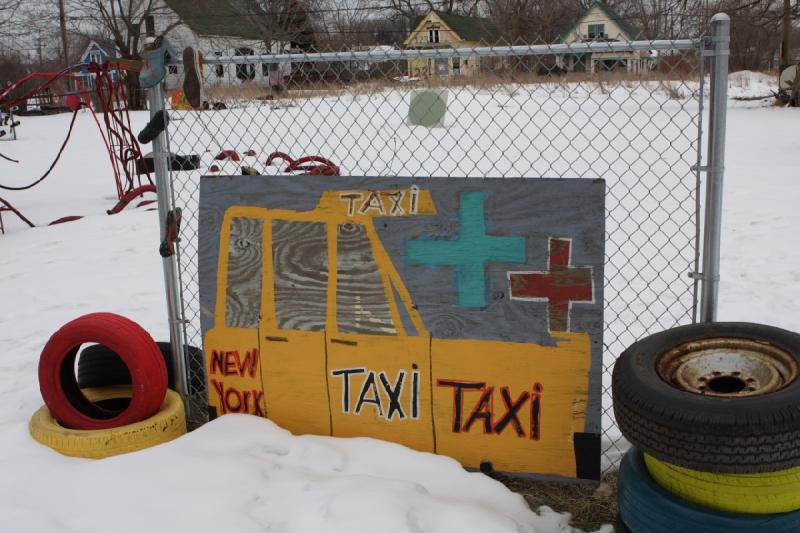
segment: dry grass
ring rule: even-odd
[[[251,83],[244,83],[244,84],[233,86],[208,86],[204,88],[205,95],[210,100],[219,100],[223,101],[227,100],[236,99],[254,100],[258,98],[266,96],[270,94],[269,88],[264,87]]]
[[[574,72],[561,74],[543,75],[533,72],[514,72],[492,71],[477,75],[448,78],[433,77],[421,79],[412,83],[404,83],[388,77],[345,82],[321,80],[301,84],[290,84],[288,90],[276,94],[269,88],[250,83],[232,86],[208,86],[204,92],[211,101],[251,101],[259,99],[279,100],[288,99],[370,95],[393,89],[432,89],[469,87],[478,91],[488,91],[509,90],[509,87],[544,84],[564,85],[569,84],[598,84],[601,93],[605,94],[616,86],[632,89],[643,83],[658,82],[666,91],[670,98],[681,98],[680,93],[675,88],[675,83],[685,78],[676,73],[649,72],[637,74],[624,71],[600,72],[592,74]]]
[[[617,491],[617,472],[611,472],[603,477],[601,483],[570,483],[505,477],[500,479],[509,489],[522,495],[531,508],[535,510],[542,506],[547,506],[558,512],[569,512],[572,516],[572,525],[585,531],[594,531],[604,524],[614,523],[617,513],[616,495]]]

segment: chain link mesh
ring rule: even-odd
[[[266,165],[269,154],[282,151],[292,157],[323,156],[340,167],[342,175],[397,176],[603,178],[607,183],[603,401],[602,412],[604,469],[615,466],[626,446],[617,428],[611,406],[610,376],[615,359],[629,344],[648,334],[695,320],[697,287],[690,273],[697,271],[699,232],[699,177],[704,81],[702,54],[704,40],[521,46],[478,49],[406,51],[380,48],[365,52],[332,54],[226,57],[206,50],[203,74],[209,109],[195,112],[169,104],[168,146],[175,155],[200,155],[200,169],[171,172],[174,205],[184,209],[178,261],[186,339],[190,345],[201,346],[200,313],[198,281],[198,193],[201,174],[239,174],[248,166],[263,174],[282,174],[286,169],[282,159]],[[409,124],[409,103],[414,94],[427,89],[446,95],[447,111],[439,128]],[[187,360],[191,427],[205,422],[207,392],[202,360]],[[182,77],[182,66],[173,67],[166,88],[177,88]],[[235,150],[241,160],[215,158],[225,150]]]

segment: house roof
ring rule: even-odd
[[[436,14],[446,24],[464,40],[471,41],[479,41],[490,43],[496,42],[500,34],[494,23],[489,19],[459,15],[433,10],[423,16],[419,17],[414,21],[412,33],[416,31],[425,18],[432,12]]]
[[[172,9],[193,32],[201,36],[235,37],[245,39],[260,40],[264,38],[265,33],[264,29],[267,15],[255,0],[165,0],[166,4]]]
[[[92,39],[88,43],[86,47],[79,57],[82,59],[86,57],[92,50],[94,48],[102,52],[105,57],[109,59],[116,59],[116,45],[111,41],[104,41],[100,42],[97,40]]]
[[[595,0],[581,15],[571,27],[560,36],[560,40],[564,41],[568,35],[572,33],[584,20],[593,7],[597,7],[611,20],[616,23],[622,31],[626,33],[628,38],[632,39],[638,36],[640,32],[636,30],[621,18],[618,13],[604,2],[600,0]]]

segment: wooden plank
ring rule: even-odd
[[[397,331],[392,321],[389,307],[381,277],[364,226],[359,224],[344,224],[337,227],[338,252],[337,257],[338,280],[337,285],[337,320],[339,332],[348,333],[365,333],[381,335],[396,335]]]
[[[253,328],[258,327],[260,313],[261,291],[261,277],[263,258],[263,219],[236,217],[231,220],[231,235],[228,260],[229,270],[228,285],[226,291],[226,323],[227,327],[246,328]]]
[[[326,320],[326,305],[328,274],[328,261],[326,227],[326,223],[294,221],[276,219],[272,221],[273,240],[273,256],[276,320],[279,329],[311,331],[320,331],[324,329]]]

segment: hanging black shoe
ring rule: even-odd
[[[161,110],[154,115],[148,123],[137,136],[139,142],[143,144],[149,143],[157,137],[165,128],[168,121],[167,111]]]
[[[185,77],[184,75],[183,90],[187,101],[193,109],[199,110],[203,108],[204,99],[203,96],[203,84],[202,73],[200,65],[200,53],[192,47],[186,47],[183,52],[183,62]]]

